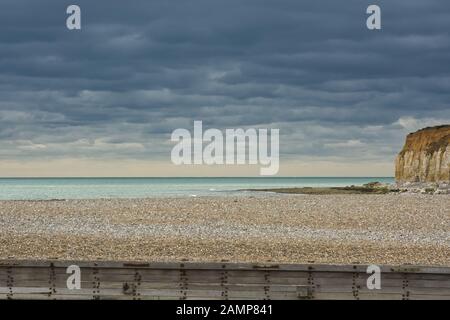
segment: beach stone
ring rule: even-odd
[[[298,195],[272,194],[254,192],[241,197],[200,197],[141,199],[114,199],[47,201],[0,201],[0,259],[46,259],[50,257],[69,260],[93,260],[180,261],[184,259],[192,261],[222,261],[260,262],[270,260],[282,263],[306,263],[310,261],[321,263],[347,264],[356,261],[363,263],[396,264],[450,265],[450,194],[395,193],[379,194]]]

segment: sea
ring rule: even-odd
[[[297,187],[318,187],[339,186],[360,185],[370,182],[377,181],[385,183],[394,183],[394,177],[225,177],[205,177],[175,178],[171,177],[163,178],[147,178],[0,178],[0,200],[39,200],[62,199],[88,199],[111,198],[134,198],[220,196],[240,196],[255,193],[251,191],[241,191],[245,189],[255,189]]]

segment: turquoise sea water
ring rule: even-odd
[[[361,185],[368,182],[377,181],[390,183],[395,180],[389,177],[385,178],[373,177],[356,178],[292,177],[270,177],[242,178],[237,178],[0,178],[0,200],[16,200],[75,199],[116,198],[178,197],[185,197],[213,195],[217,196],[240,195],[246,194],[237,190],[241,189],[295,187],[304,187]]]

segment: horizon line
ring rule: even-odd
[[[395,176],[15,176],[7,177],[9,176],[4,176],[0,178],[1,179],[122,179],[120,178],[129,179],[133,178],[138,179],[167,178],[171,179],[188,178],[231,178],[229,179],[238,178],[256,178],[254,179],[263,178],[261,179],[270,178],[395,178]]]

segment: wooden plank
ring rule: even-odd
[[[87,261],[53,260],[49,261],[43,260],[0,260],[0,266],[29,266],[33,267],[42,266],[48,267],[51,263],[56,267],[67,267],[68,265],[75,264],[81,267],[129,268],[150,269],[178,269],[182,268],[189,269],[221,269],[226,268],[232,270],[283,270],[290,271],[294,270],[301,271],[328,271],[332,272],[336,271],[341,272],[365,272],[368,265],[335,265],[313,264],[287,264],[265,263],[240,263],[218,262],[207,263],[199,262],[157,262],[135,261],[125,262],[127,261]],[[450,267],[436,266],[413,266],[407,265],[405,266],[380,266],[383,273],[398,272],[450,274]]]
[[[282,265],[270,263],[256,264],[223,263],[145,262],[128,262],[50,261],[4,261],[0,262],[0,299],[23,299],[27,298],[38,299],[203,299],[349,299],[422,299],[435,298],[450,299],[450,268],[444,267],[398,266],[382,266],[382,290],[369,290],[366,286],[366,281],[369,276],[364,265]],[[73,264],[81,266],[81,290],[69,290],[66,286],[67,277],[66,267]]]

